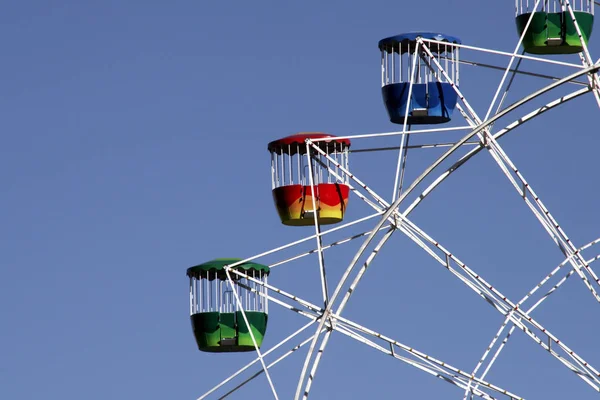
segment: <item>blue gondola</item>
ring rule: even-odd
[[[452,85],[458,85],[459,79],[459,49],[452,44],[461,44],[460,39],[452,36],[436,33],[426,32],[418,32],[398,35],[381,40],[378,46],[381,52],[382,70],[382,96],[391,122],[403,125],[408,102],[408,111],[407,124],[437,124],[449,122],[457,102],[457,94]],[[422,48],[416,50],[418,37],[428,40],[432,40],[437,42],[427,42],[428,47],[440,65],[438,66]],[[412,80],[412,94],[409,102],[408,96]]]

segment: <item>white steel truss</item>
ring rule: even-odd
[[[402,129],[394,132],[357,134],[338,137],[356,140],[400,136],[397,147],[364,148],[350,152],[398,151],[391,201],[387,201],[353,173],[349,167],[340,164],[316,145],[320,139],[306,139],[307,154],[327,160],[326,164],[308,162],[310,186],[314,194],[313,166],[327,169],[330,175],[349,183],[351,193],[374,210],[371,215],[324,230],[314,212],[314,234],[232,264],[226,267],[228,285],[242,287],[308,319],[307,323],[268,350],[260,350],[250,328],[250,333],[258,357],[212,388],[198,399],[207,398],[229,385],[234,385],[219,398],[225,398],[262,374],[266,377],[274,397],[279,398],[269,370],[302,347],[308,347],[294,396],[296,400],[308,398],[321,360],[334,333],[343,335],[462,389],[464,400],[474,396],[494,400],[499,395],[513,399],[522,399],[519,395],[485,380],[486,376],[517,328],[594,390],[600,392],[600,372],[548,329],[532,317],[532,312],[559,289],[575,273],[596,301],[600,303],[600,278],[591,266],[600,256],[584,258],[584,252],[600,241],[597,239],[580,248],[574,243],[499,143],[499,139],[514,130],[572,100],[591,93],[600,108],[600,62],[594,62],[584,41],[579,64],[551,60],[519,53],[524,34],[512,53],[417,38],[415,51],[425,56],[433,76],[451,84],[458,97],[457,111],[466,120],[466,125],[451,128],[415,129],[407,124],[408,104]],[[467,372],[342,316],[345,307],[379,252],[398,230],[416,244],[439,265],[458,279],[504,317],[503,322],[471,372]],[[564,260],[518,301],[513,301],[415,223],[409,216],[431,193],[484,148],[491,157],[564,256]],[[506,67],[462,59],[460,64],[505,71],[484,116],[480,117],[439,60],[430,51],[431,44],[455,46],[463,50],[509,57]],[[287,264],[313,254],[317,255],[323,304],[318,305],[275,286],[256,279],[234,268],[242,263],[282,253],[279,260],[270,264],[270,268],[282,268]],[[332,292],[328,284],[326,251],[356,240],[363,240]],[[447,148],[444,152],[408,185],[404,185],[404,171],[409,163],[408,152],[427,148]],[[516,74],[550,80],[549,84],[509,105],[503,106]],[[445,132],[468,131],[460,139],[450,142],[438,142],[416,145],[409,142],[410,136]],[[564,77],[520,70],[520,60],[551,64],[569,71]],[[328,235],[354,228],[359,224],[369,224],[369,229],[351,233],[344,238],[326,242]],[[274,359],[276,353],[311,327],[316,330]],[[582,35],[570,0],[562,0],[562,4],[571,17],[580,39]],[[551,97],[555,88],[573,84],[579,89],[566,95]],[[521,110],[533,100],[548,97],[546,104],[526,113]],[[262,367],[237,384],[233,382],[257,363]],[[301,252],[292,250],[298,245],[315,240],[314,249]],[[514,121],[494,132],[495,123],[510,117]],[[232,290],[245,322],[249,325],[236,290]],[[232,275],[245,278],[253,287],[232,279]],[[444,161],[452,161],[450,168],[440,169]],[[312,196],[313,209],[317,209],[316,196]],[[414,57],[411,71],[415,71],[417,57]],[[411,95],[413,74],[408,90]],[[533,9],[538,7],[540,0],[536,0]],[[425,186],[426,178],[434,180]],[[409,196],[415,197],[409,204]]]

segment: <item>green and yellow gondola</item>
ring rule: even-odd
[[[517,5],[516,26],[519,35],[523,35],[523,45],[525,52],[538,55],[567,54],[580,53],[583,49],[583,44],[587,45],[592,33],[594,18],[593,0],[583,0],[579,2],[571,2],[571,10],[560,0],[550,0],[540,1],[538,8],[534,10],[527,0],[518,0]]]
[[[261,284],[266,282],[270,271],[268,266],[252,262],[246,262],[236,265],[242,259],[232,258],[219,258],[188,268],[187,275],[190,280],[190,316],[193,331],[199,351],[208,352],[243,352],[252,351],[261,346],[266,332],[268,317],[268,304],[266,296],[266,288]],[[232,265],[232,269],[243,273],[247,277],[239,276],[230,270],[231,282],[229,282],[225,268]]]

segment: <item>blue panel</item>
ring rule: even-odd
[[[409,113],[407,121],[407,125],[433,124],[437,124],[449,122],[457,102],[457,95],[455,91],[449,83],[432,82],[425,84],[413,84],[413,89],[412,98],[409,107]],[[391,122],[398,124],[403,124],[408,97],[409,83],[407,82],[385,85],[382,89],[383,99]],[[414,109],[427,109],[427,115],[413,115]]]
[[[397,48],[399,43],[407,44],[408,43],[416,43],[416,38],[421,37],[427,39],[446,42],[450,43],[461,44],[461,40],[457,37],[452,36],[439,33],[429,32],[415,32],[411,33],[407,33],[394,36],[390,37],[380,40],[378,46],[381,51],[389,47],[393,46]],[[402,46],[405,48],[407,46]]]
[[[427,94],[427,86],[424,84],[413,84],[412,95],[412,100],[411,104],[410,111],[415,108],[419,109],[423,109],[428,107]],[[406,85],[406,91],[408,92],[409,87],[410,86]],[[404,113],[405,109],[400,110]]]
[[[387,85],[382,88],[382,96],[391,122],[399,124],[403,124],[404,114],[406,108],[409,84],[405,82],[401,83],[396,83]],[[410,125],[410,117],[408,122]]]

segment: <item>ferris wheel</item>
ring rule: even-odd
[[[511,156],[499,139],[525,128],[535,120],[543,126],[544,116],[581,97],[600,106],[600,62],[594,61],[587,47],[594,21],[594,2],[590,0],[515,0],[518,41],[512,53],[471,46],[455,36],[434,32],[403,33],[379,41],[382,98],[390,121],[400,129],[393,132],[346,135],[317,132],[302,132],[274,139],[266,145],[270,157],[273,207],[282,229],[298,231],[298,237],[287,244],[243,258],[216,258],[188,268],[191,324],[201,357],[227,357],[234,364],[238,353],[256,353],[250,361],[240,359],[239,368],[218,382],[203,382],[206,392],[198,398],[223,398],[249,390],[248,383],[262,379],[274,398],[324,398],[312,389],[329,345],[338,337],[348,338],[356,347],[364,345],[449,385],[448,398],[521,399],[526,397],[516,390],[487,377],[518,333],[592,392],[600,392],[600,368],[576,345],[536,318],[535,311],[560,293],[565,282],[570,282],[595,303],[600,302],[600,275],[592,266],[599,257],[593,250],[600,238],[589,238],[588,243],[576,243]],[[360,284],[369,279],[370,267],[377,268],[380,251],[397,251],[393,244],[398,235],[416,245],[432,266],[427,274],[448,274],[472,295],[472,302],[481,302],[502,319],[474,366],[459,365],[395,337],[343,314]],[[511,193],[533,217],[563,261],[556,265],[546,265],[541,279],[515,299],[486,276],[485,269],[467,262],[468,254],[462,255],[437,238],[440,233],[424,228],[412,214],[444,187],[451,187],[455,173],[471,164],[477,154],[491,158],[510,188]],[[461,84],[461,74],[465,68],[490,69],[502,75],[489,105],[479,113]],[[391,195],[372,186],[358,156],[361,152],[377,158],[382,153],[393,154],[389,186],[393,189]],[[316,300],[290,290],[276,277],[290,265],[313,271],[311,283],[321,295]],[[267,344],[270,328],[279,324],[270,311],[274,306],[305,320],[279,340]],[[300,368],[286,373],[295,376],[295,392],[282,394],[272,373],[285,359],[301,356]],[[529,93],[509,101],[515,79],[524,75],[538,82]],[[436,156],[424,163],[418,154],[436,148]],[[348,257],[331,259],[330,252],[343,248]]]

